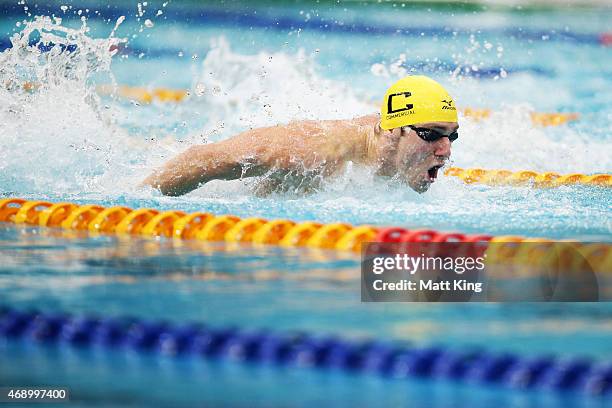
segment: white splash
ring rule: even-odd
[[[211,49],[203,60],[201,72],[193,81],[197,97],[195,103],[199,106],[205,106],[212,125],[207,130],[214,140],[220,138],[215,134],[219,133],[225,138],[229,132],[237,132],[254,127],[267,126],[302,119],[333,119],[346,118],[374,112],[367,98],[357,95],[350,87],[348,82],[344,83],[332,81],[323,78],[317,73],[315,57],[301,50],[294,54],[260,52],[254,55],[243,55],[233,52],[228,41],[222,37],[213,41]],[[226,132],[219,132],[219,126],[222,122]]]
[[[126,132],[113,124],[111,109],[102,105],[91,82],[93,75],[105,76],[112,81],[110,70],[112,56],[121,40],[117,38],[93,39],[88,36],[88,28],[85,23],[78,29],[70,29],[47,17],[36,17],[34,21],[28,22],[22,30],[11,38],[12,47],[0,54],[0,116],[0,132],[4,148],[0,150],[0,179],[4,190],[35,192],[62,192],[69,193],[96,189],[97,180],[112,166],[113,159],[127,136]]]

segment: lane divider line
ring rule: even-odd
[[[106,84],[97,86],[96,90],[100,95],[107,96],[114,95],[118,97],[138,102],[142,104],[150,104],[154,102],[171,103],[178,103],[186,101],[191,95],[191,91],[186,89],[175,89],[163,87],[148,88],[146,87],[136,87],[124,85],[114,86]],[[564,113],[560,112],[530,112],[530,119],[534,125],[545,126],[560,126],[580,119],[580,114],[575,112]],[[459,109],[463,116],[471,118],[478,121],[489,119],[492,113],[491,109],[483,108],[472,108],[468,107]],[[23,85],[23,89],[28,92],[33,92],[38,88],[38,84],[26,81]]]
[[[155,88],[137,87],[122,85],[115,87],[111,85],[99,85],[96,89],[99,94],[104,95],[110,95],[115,94],[122,98],[136,101],[143,104],[149,104],[155,101],[169,103],[178,103],[187,99],[190,94],[190,91],[185,89],[175,89],[160,87]]]
[[[502,386],[523,390],[582,393],[605,396],[612,390],[612,361],[597,361],[581,358],[564,358],[548,355],[523,356],[519,354],[490,351],[480,347],[461,351],[441,346],[419,347],[396,341],[365,340],[361,341],[332,336],[318,336],[307,332],[291,333],[278,333],[266,330],[242,330],[238,328],[215,328],[199,323],[178,325],[163,321],[151,321],[125,317],[75,316],[68,314],[33,311],[20,311],[0,305],[0,337],[26,342],[108,350],[123,351],[194,358],[225,360],[251,364],[281,367],[298,367],[401,379],[421,378],[436,382],[445,381],[483,386]]]
[[[217,215],[201,212],[188,214],[177,210],[163,211],[148,208],[132,209],[121,206],[106,208],[99,205],[78,205],[70,203],[54,203],[36,200],[30,201],[19,198],[0,199],[0,222],[8,222],[46,227],[59,227],[70,230],[84,230],[94,233],[187,239],[217,242],[226,242],[274,245],[285,247],[302,247],[344,251],[360,255],[363,244],[372,242],[393,243],[469,243],[476,244],[468,248],[488,257],[491,262],[507,263],[545,267],[565,267],[577,271],[590,269],[606,273],[612,272],[612,246],[608,243],[584,243],[570,241],[570,246],[555,247],[555,241],[544,238],[532,238],[517,236],[494,236],[483,234],[465,234],[454,232],[443,232],[427,229],[416,229],[410,230],[400,227],[376,227],[368,225],[355,226],[344,223],[323,224],[310,221],[302,222],[281,219],[269,220],[257,217],[240,218],[234,215]],[[554,257],[543,257],[542,253],[554,253],[565,250],[568,256]],[[457,248],[457,257],[462,249]]]
[[[530,112],[530,119],[534,125],[545,126],[559,126],[571,122],[579,120],[581,114],[573,112],[567,113],[555,112],[551,113],[537,112]],[[464,108],[459,110],[465,117],[469,117],[475,120],[487,119],[491,116],[492,112],[490,109]]]
[[[143,104],[149,104],[155,101],[166,103],[178,103],[187,100],[191,94],[190,90],[183,89],[159,88],[133,87],[122,85],[115,87],[108,85],[102,85],[97,87],[97,91],[102,95],[110,95],[114,94],[122,98],[133,100]],[[557,113],[531,112],[530,117],[534,125],[547,126],[559,126],[574,121],[579,120],[580,114],[575,112],[567,113]],[[492,113],[491,109],[482,108],[464,108],[460,110],[464,116],[472,118],[476,120],[488,119]]]
[[[465,169],[457,167],[451,167],[444,172],[445,175],[459,178],[468,184],[503,185],[525,186],[528,185],[535,187],[549,188],[576,185],[584,185],[606,187],[612,187],[612,175],[608,174],[596,174],[590,175],[579,173],[574,173],[562,175],[554,172],[546,172],[540,173],[528,170],[517,171],[501,170],[490,170],[478,168],[471,168]]]

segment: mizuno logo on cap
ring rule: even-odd
[[[456,109],[453,105],[452,107],[453,101],[451,100],[443,100],[440,102],[447,104],[441,108],[444,110],[456,110]]]

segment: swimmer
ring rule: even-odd
[[[348,162],[372,167],[377,175],[396,178],[421,194],[436,180],[439,170],[450,157],[452,142],[458,138],[457,112],[452,98],[440,84],[425,76],[407,76],[394,84],[387,90],[380,113],[347,120],[298,121],[287,124],[249,130],[223,141],[191,147],[149,176],[143,183],[159,190],[164,194],[175,196],[187,193],[212,180],[230,180],[250,177],[265,176],[256,188],[256,193],[264,194],[276,191],[298,191],[308,192],[316,189],[322,179],[339,174]]]

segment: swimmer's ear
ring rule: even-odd
[[[399,140],[401,136],[401,132],[395,132],[394,129],[386,130],[382,129],[381,125],[380,127],[381,122],[379,120],[376,125],[374,127],[374,133],[376,137],[383,135],[385,136],[385,140],[387,140],[391,145],[396,146],[399,141]]]
[[[376,136],[379,136],[382,132],[381,123],[379,120],[374,127],[374,132]]]
[[[386,130],[382,129],[380,120],[378,121],[374,127],[374,132],[376,136],[378,136],[384,133],[386,133],[395,134],[394,129]]]

